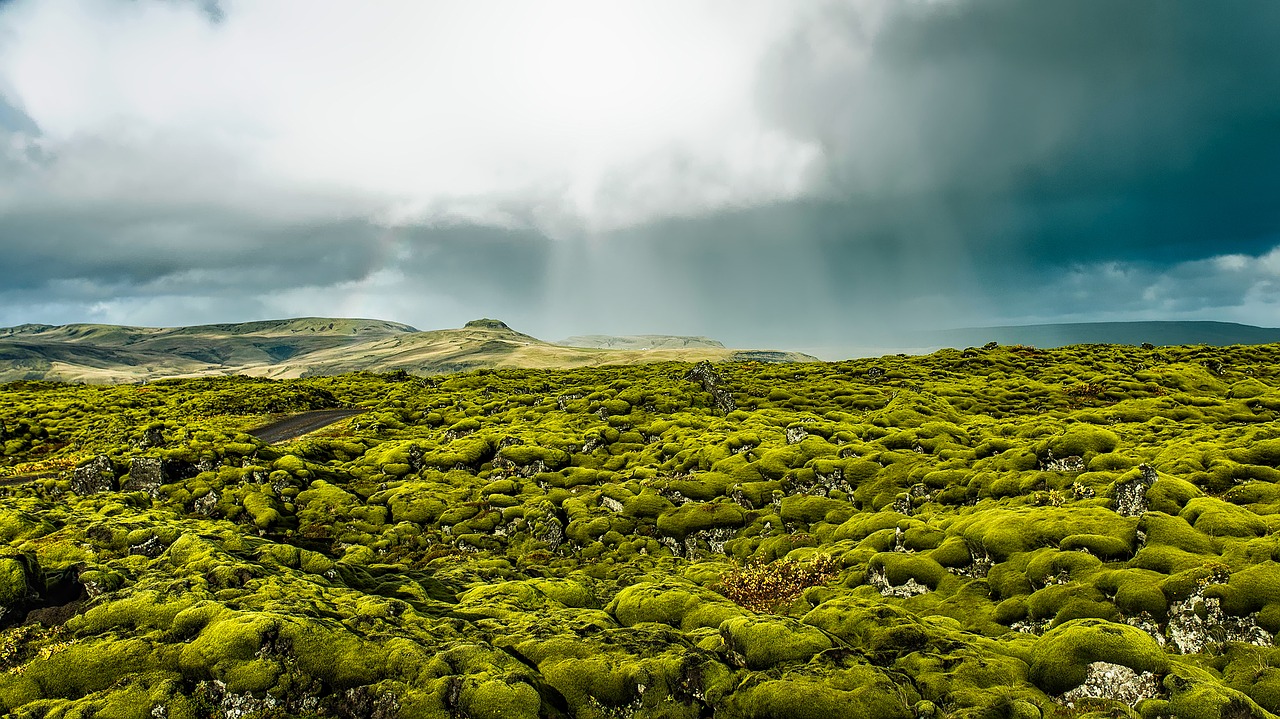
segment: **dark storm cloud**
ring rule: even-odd
[[[788,132],[820,143],[827,161],[816,197],[634,226],[573,250],[561,269],[560,308],[575,312],[596,331],[673,331],[713,334],[732,343],[817,341],[854,344],[869,334],[887,340],[902,327],[939,327],[1021,320],[1196,316],[1207,310],[1239,312],[1252,301],[1254,314],[1236,318],[1262,322],[1278,288],[1274,269],[1259,261],[1280,237],[1280,54],[1280,6],[1086,2],[1046,4],[1000,1],[896,5],[878,20],[859,6],[831,4],[775,50],[763,67],[758,95],[763,114]],[[1237,254],[1229,264],[1206,259]]]
[[[204,289],[222,288],[244,293],[304,287],[323,287],[362,280],[379,270],[392,269],[421,284],[455,293],[497,293],[518,302],[536,299],[542,291],[550,255],[550,240],[539,233],[471,225],[387,228],[359,219],[285,226],[259,219],[230,216],[224,211],[174,209],[168,212],[142,215],[125,210],[75,214],[9,213],[0,218],[0,239],[6,250],[6,271],[2,286],[9,290],[36,289],[60,282],[80,282],[104,286],[164,289],[191,273],[199,273]]]
[[[592,332],[707,334],[737,345],[859,344],[857,338],[904,329],[1055,320],[1197,318],[1273,323],[1280,303],[1280,33],[1280,4],[1084,0],[1056,3],[1005,0],[883,1],[743,5],[757,19],[738,28],[717,4],[564,4],[538,32],[486,33],[494,18],[470,5],[389,5],[357,21],[338,5],[315,4],[314,33],[285,33],[296,19],[279,5],[188,0],[115,6],[84,1],[76,23],[36,2],[14,4],[0,19],[17,42],[0,45],[0,144],[0,322],[95,320],[176,324],[302,314],[378,315],[430,329],[488,314],[545,338]],[[650,47],[673,26],[688,29],[677,54],[637,66],[631,47]],[[404,94],[423,67],[448,67],[431,92]],[[98,22],[119,22],[116,45],[88,42]],[[470,29],[427,42],[418,28]],[[604,45],[583,41],[604,26],[620,33]],[[536,26],[546,14],[509,4]],[[370,60],[362,72],[345,74],[351,57]],[[162,66],[136,61],[157,53],[175,60]],[[628,41],[623,30],[641,18],[649,23]],[[596,19],[569,27],[588,8]]]
[[[526,327],[546,320],[539,309],[544,298],[552,242],[542,234],[472,225],[384,227],[363,219],[287,223],[229,212],[224,208],[169,208],[140,212],[137,207],[61,213],[11,211],[0,217],[0,245],[5,249],[4,272],[0,279],[0,305],[38,307],[55,315],[36,318],[55,322],[83,320],[89,307],[97,321],[167,324],[170,312],[182,313],[179,322],[192,323],[304,314],[369,314],[424,319],[427,327],[459,324],[486,312],[519,321]],[[17,324],[30,318],[0,311],[0,324]],[[368,304],[350,305],[349,294],[369,296]],[[441,316],[430,304],[453,304],[452,312]]]
[[[384,231],[360,219],[318,224],[280,225],[203,208],[171,208],[163,212],[141,213],[132,208],[102,208],[95,211],[29,212],[11,211],[0,217],[0,242],[5,248],[6,271],[2,285],[9,290],[46,287],[57,282],[80,281],[102,286],[146,288],[194,271],[202,274],[204,282],[245,292],[266,289],[254,286],[269,283],[270,288],[325,285],[361,279],[376,269],[378,240]]]
[[[827,191],[837,205],[847,198],[898,204],[900,216],[921,227],[934,216],[981,256],[1020,259],[1035,267],[1115,259],[1172,262],[1230,252],[1263,252],[1278,241],[1280,209],[1280,52],[1280,5],[1271,3],[1115,2],[1108,0],[1050,3],[1003,0],[967,0],[962,2],[894,5],[880,25],[853,6],[831,5],[775,53],[762,78],[760,95],[763,111],[790,131],[820,142],[828,154]],[[906,227],[890,219],[882,234]]]
[[[498,296],[514,304],[542,300],[552,254],[552,241],[542,234],[531,230],[513,230],[475,225],[400,228],[392,232],[408,251],[404,260],[395,264],[404,272],[455,296]]]

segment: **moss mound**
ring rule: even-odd
[[[1106,662],[1122,665],[1140,672],[1165,673],[1170,665],[1170,659],[1152,637],[1140,629],[1102,620],[1085,618],[1069,621],[1046,633],[1035,645],[1035,657],[1031,665],[1031,679],[1037,686],[1052,694],[1059,694],[1080,685],[1085,681],[1087,665],[1094,662]]]

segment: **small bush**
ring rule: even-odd
[[[714,589],[741,606],[755,612],[770,613],[793,602],[808,588],[825,584],[837,575],[839,570],[838,564],[829,554],[817,554],[808,562],[783,559],[771,563],[753,562],[731,570]]]

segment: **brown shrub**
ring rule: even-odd
[[[808,563],[785,559],[769,563],[752,562],[732,570],[714,587],[717,591],[741,606],[755,612],[769,613],[789,604],[799,597],[806,588],[824,585],[839,573],[839,565],[830,555],[817,554]]]

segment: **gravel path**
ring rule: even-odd
[[[267,443],[277,443],[296,438],[342,420],[365,412],[367,410],[355,409],[332,409],[306,412],[291,416],[249,431],[247,433]]]

